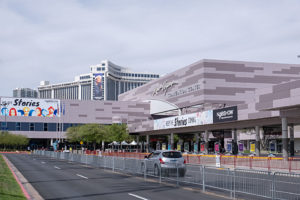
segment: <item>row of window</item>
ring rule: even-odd
[[[105,67],[97,67],[97,71],[105,71]]]
[[[78,86],[73,86],[71,87],[60,88],[54,89],[54,99],[78,99]]]
[[[90,75],[85,75],[87,76],[80,76],[80,80],[89,79],[91,78]],[[98,68],[97,69],[98,71]]]
[[[1,127],[0,126],[1,130],[14,131],[45,131],[54,132],[62,130],[65,131],[70,127],[79,125],[81,124],[63,123],[44,123],[36,122],[32,123],[26,122],[2,122],[0,123]]]
[[[116,74],[120,76],[136,77],[149,78],[159,78],[159,75],[151,74],[138,74],[126,73],[118,72],[114,72],[114,74]]]
[[[47,99],[51,98],[51,89],[47,90],[45,90],[39,91],[39,98]]]

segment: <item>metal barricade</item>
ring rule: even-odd
[[[293,200],[300,199],[300,174],[279,172],[274,173],[266,170],[236,169],[210,167],[201,165],[196,165],[190,164],[186,165],[186,173],[182,173],[181,168],[177,166],[171,169],[166,169],[161,167],[161,164],[154,161],[141,159],[120,157],[121,153],[116,156],[111,156],[77,154],[58,152],[38,151],[34,151],[33,155],[45,156],[57,159],[64,159],[72,162],[76,162],[95,167],[121,171],[127,173],[144,176],[145,179],[150,178],[160,181],[176,183],[177,185],[184,184],[192,184],[200,187],[204,190],[208,189],[208,188],[220,190],[230,194],[230,197],[235,198],[237,193],[241,194],[267,198],[277,200]],[[256,167],[265,165],[266,160],[259,160],[259,164],[256,165]],[[279,160],[273,161],[277,163],[282,162]],[[230,163],[229,156],[227,162]],[[193,159],[197,159],[196,155]],[[206,158],[212,159],[210,156]],[[248,162],[248,161],[245,157],[245,161]]]
[[[245,194],[249,194],[262,197],[268,198],[272,198],[273,194],[273,186],[272,188],[273,182],[273,173],[267,171],[251,170],[239,169],[235,169],[234,172],[233,177],[234,191],[237,192]]]
[[[289,173],[275,172],[274,175],[274,186],[273,184],[274,190],[274,194],[273,199],[292,200],[296,200],[300,199],[300,189],[299,191],[300,185],[300,174],[293,173]]]

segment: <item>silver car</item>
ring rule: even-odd
[[[146,155],[143,163],[142,161],[142,165],[141,167],[142,171],[147,171],[154,172],[154,176],[158,176],[161,174],[164,176],[177,175],[177,174],[182,177],[185,175],[186,171],[186,162],[184,158],[182,157],[182,153],[178,151],[170,150],[159,150],[153,152],[147,156]]]

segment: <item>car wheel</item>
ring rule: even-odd
[[[156,165],[155,164],[154,170],[154,174],[155,176],[159,176],[160,174],[159,167]]]

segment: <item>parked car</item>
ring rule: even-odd
[[[147,156],[145,156],[144,162],[142,162],[141,166],[141,170],[144,171],[144,170],[154,172],[154,175],[159,176],[161,172],[163,176],[176,175],[178,171],[178,175],[182,177],[185,176],[186,170],[186,162],[184,158],[182,157],[182,153],[178,151],[170,150],[158,150],[160,151],[155,151],[150,154]]]

